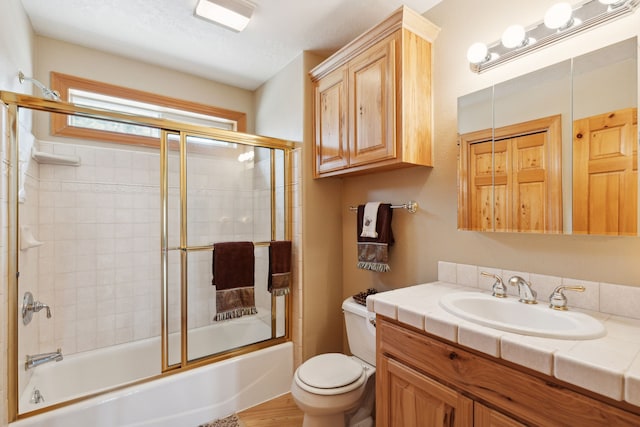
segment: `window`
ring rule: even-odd
[[[53,72],[51,72],[51,87],[60,92],[62,100],[90,108],[103,109],[153,118],[163,118],[185,123],[194,124],[227,130],[246,131],[246,113],[232,111],[108,84]],[[159,142],[160,130],[156,128],[85,117],[54,114],[52,118],[52,135],[74,137],[129,144],[157,146]]]

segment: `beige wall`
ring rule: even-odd
[[[381,289],[390,289],[436,280],[438,260],[498,267],[519,271],[527,271],[573,278],[640,286],[640,239],[624,237],[553,236],[506,233],[458,232],[456,212],[457,97],[531,71],[635,35],[640,27],[640,12],[607,25],[479,75],[470,72],[465,57],[468,46],[476,41],[492,42],[499,39],[502,31],[510,24],[517,23],[527,26],[541,21],[545,11],[555,0],[524,1],[500,0],[475,1],[465,0],[446,0],[424,15],[442,29],[434,45],[435,135],[435,159],[433,168],[416,168],[345,179],[342,196],[343,236],[343,292],[346,296],[371,286]],[[405,211],[394,211],[393,227],[397,242],[390,253],[392,272],[381,274],[356,270],[355,216],[347,210],[347,206],[371,200],[384,200],[399,204],[410,199],[418,200],[420,207],[418,213],[412,215]]]
[[[247,132],[254,133],[254,92],[215,82],[215,75],[210,80],[127,58],[45,37],[39,36],[36,38],[35,71],[36,78],[48,85],[50,72],[54,71],[167,96],[247,113]],[[36,136],[42,135],[48,129],[45,122],[37,131]]]
[[[341,179],[313,180],[311,167],[312,157],[312,102],[313,90],[307,72],[324,59],[306,51],[256,91],[256,133],[301,142],[302,150],[301,169],[301,200],[294,199],[294,207],[301,215],[301,223],[297,224],[294,233],[295,254],[298,260],[300,287],[294,298],[294,320],[295,364],[319,353],[341,351],[342,343],[343,318],[341,310],[342,294],[341,278],[342,272],[342,244],[340,204]]]
[[[291,187],[293,224],[292,237],[292,252],[293,262],[291,302],[292,306],[291,331],[294,344],[294,367],[302,361],[302,314],[303,310],[302,255],[302,240],[301,225],[302,217],[301,194],[301,162],[302,143],[304,139],[304,97],[305,93],[304,78],[305,54],[301,54],[272,78],[257,89],[255,93],[256,107],[256,133],[267,136],[298,142],[300,148],[295,151],[292,158],[293,166],[292,189]]]
[[[314,180],[312,176],[313,106],[313,88],[309,78],[305,75],[306,98],[305,107],[305,140],[303,152],[302,182],[303,186],[303,220],[302,229],[304,256],[303,261],[304,302],[303,323],[303,361],[319,353],[338,352],[342,350],[343,315],[341,310],[342,296],[342,237],[341,230],[342,224],[340,200],[342,180],[334,179]],[[305,70],[310,70],[324,59],[307,53]]]

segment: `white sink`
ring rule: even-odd
[[[474,292],[460,292],[445,295],[439,299],[440,306],[450,313],[463,319],[485,326],[519,334],[560,339],[579,340],[599,338],[605,335],[606,331],[602,323],[594,318],[584,313],[553,310],[546,303],[530,304],[525,304],[512,297],[506,298],[497,298],[490,295]]]

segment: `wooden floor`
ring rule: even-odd
[[[243,411],[237,414],[246,427],[301,427],[303,420],[303,413],[296,405],[292,398],[291,394],[288,393],[279,397],[269,401]]]

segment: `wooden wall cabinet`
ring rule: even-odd
[[[310,72],[314,88],[314,177],[355,174],[414,165],[432,166],[432,126],[431,45],[440,29],[404,5],[388,18],[344,47]]]
[[[640,410],[589,392],[581,392],[552,377],[518,368],[514,365],[461,347],[404,326],[397,322],[377,315],[376,423],[377,427],[410,427],[415,426],[482,427],[565,426],[598,427],[605,426],[640,426]]]

